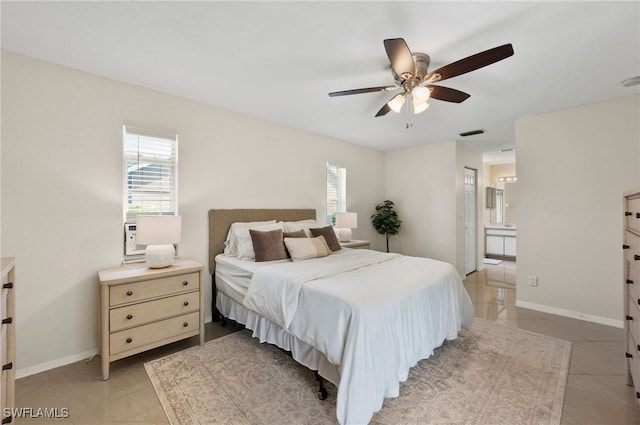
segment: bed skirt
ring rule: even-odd
[[[323,354],[312,346],[289,333],[281,327],[255,312],[245,307],[223,293],[217,292],[216,306],[223,316],[242,324],[253,332],[252,336],[259,339],[261,343],[267,343],[275,345],[282,349],[291,353],[294,360],[313,371],[317,371],[323,378],[337,386],[340,380],[339,370],[337,366],[329,362]]]

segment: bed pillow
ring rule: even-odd
[[[238,259],[242,260],[255,261],[255,253],[253,248],[253,244],[250,233],[250,229],[262,231],[282,230],[283,226],[282,223],[275,223],[261,226],[253,226],[249,228],[243,227],[236,229],[237,241],[237,255]]]
[[[267,221],[247,222],[236,222],[232,223],[228,232],[227,237],[224,244],[225,245],[224,252],[225,255],[233,256],[237,256],[237,237],[236,230],[239,228],[247,228],[276,223],[276,220],[271,220]]]
[[[291,232],[285,232],[283,233],[283,237],[296,238],[307,238],[308,236],[304,229],[302,229],[297,231]]]
[[[314,227],[319,227],[315,220],[311,219],[307,219],[309,220],[304,220],[292,222],[283,222],[284,228],[285,233],[295,232],[300,230],[304,231],[307,237],[311,237],[311,233],[309,232],[309,228]]]
[[[314,258],[326,257],[332,253],[323,236],[312,238],[284,238],[284,242],[289,253],[290,253],[292,261],[301,261]]]
[[[283,237],[284,238],[308,238],[309,236],[304,229],[302,229],[297,231],[291,232],[284,232]],[[291,256],[286,247],[286,245],[283,246],[285,246],[285,250],[287,253],[287,258],[290,258]]]
[[[324,236],[324,238],[331,251],[337,251],[341,249],[341,246],[334,230],[330,225],[325,227],[317,228],[310,228],[311,235],[314,237],[320,236]]]
[[[270,231],[262,231],[254,229],[249,229],[256,262],[261,262],[279,260],[289,258],[283,240],[283,233],[282,229],[278,229]]]

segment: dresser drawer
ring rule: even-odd
[[[196,292],[185,293],[151,301],[115,308],[110,311],[110,331],[113,332],[132,327],[180,315],[199,310],[199,301],[200,293]]]
[[[627,353],[633,357],[628,358],[629,367],[633,381],[634,386],[636,391],[640,391],[640,352],[636,342],[631,335],[628,340]]]
[[[626,315],[628,316],[626,319],[627,324],[627,328],[630,336],[633,336],[636,341],[640,341],[640,307],[637,302],[638,301],[630,296],[627,298],[628,304],[627,311]]]
[[[627,227],[634,230],[640,234],[640,197],[636,197],[638,198],[629,199],[627,206],[627,212],[630,212],[631,214],[627,216]]]
[[[161,297],[187,291],[191,291],[199,289],[199,273],[193,273],[154,279],[133,283],[114,286],[110,288],[109,299],[111,307],[113,306],[130,303],[147,299]]]
[[[180,316],[145,325],[117,332],[110,335],[110,356],[144,347],[163,341],[189,333],[199,333],[199,312],[194,312]]]
[[[8,350],[8,331],[7,326],[2,325],[0,332],[0,342],[1,346],[0,351],[0,365],[3,366],[9,361]]]
[[[624,244],[630,247],[624,250],[625,252],[625,257],[629,263],[629,270],[635,269],[640,271],[640,236],[637,235],[631,232],[627,231],[625,234],[625,240]]]
[[[9,313],[8,314],[7,306],[7,302],[9,294],[10,289],[3,288],[1,291],[0,296],[0,319],[5,319]]]
[[[0,397],[1,401],[0,402],[2,406],[7,406],[8,402],[7,397],[8,399],[8,384],[10,377],[9,379],[8,371],[1,371],[0,378]],[[4,418],[4,412],[2,412],[2,418]]]

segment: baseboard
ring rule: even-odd
[[[97,349],[88,350],[84,352],[75,354],[29,367],[16,370],[16,374],[15,378],[18,379],[60,367],[83,360],[89,360],[99,354],[99,350]],[[211,322],[212,316],[205,316],[205,323]]]
[[[22,378],[63,366],[83,360],[89,360],[98,354],[98,349],[92,349],[84,352],[71,355],[25,368],[18,368],[16,371],[16,379]]]
[[[516,299],[515,306],[542,312],[576,319],[618,328],[623,328],[625,323],[621,320],[616,320],[608,318],[573,311],[544,305],[537,304],[519,300]]]

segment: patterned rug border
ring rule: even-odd
[[[553,405],[548,424],[560,424],[561,420],[565,394],[570,365],[570,360],[573,346],[572,342],[527,330],[509,326],[498,322],[475,318],[472,326],[468,333],[473,334],[475,330],[481,334],[478,338],[482,338],[482,333],[493,327],[500,327],[505,329],[509,332],[520,333],[533,338],[547,339],[563,346],[557,382],[553,398]],[[247,330],[241,330],[206,342],[203,346],[196,346],[144,363],[145,369],[170,424],[175,425],[183,425],[177,416],[166,393],[161,390],[163,386],[159,376],[153,368],[154,364],[177,357],[187,355],[193,352],[204,351],[212,346],[225,343],[227,339],[243,338],[242,334],[251,332]],[[385,399],[385,405],[390,399]]]

